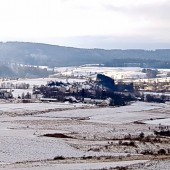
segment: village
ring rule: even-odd
[[[96,78],[95,80],[90,78],[84,81],[75,81],[71,82],[65,81],[65,82],[54,80],[47,81],[46,83],[39,85],[35,85],[31,86],[28,82],[17,83],[3,82],[0,85],[0,99],[1,99],[13,102],[21,102],[25,103],[34,102],[58,102],[83,103],[94,104],[100,106],[116,106],[126,105],[133,101],[137,101],[137,100],[149,102],[158,102],[163,103],[170,100],[170,95],[168,95],[170,87],[168,78],[166,81],[159,81],[159,79],[155,80],[150,79],[149,81],[145,80],[133,81],[134,82],[124,81],[126,82],[120,81],[115,81],[111,78],[102,74],[97,74]],[[20,94],[17,95],[13,93],[18,89],[20,90]],[[22,89],[24,91],[21,93]]]

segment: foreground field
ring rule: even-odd
[[[162,104],[158,104],[137,102],[127,106],[120,107],[98,108],[95,106],[90,105],[59,103],[48,103],[8,104],[0,103],[0,169],[20,169],[29,170],[33,169],[37,170],[44,169],[50,170],[59,169],[119,169],[123,167],[127,169],[157,169],[170,169],[170,137],[155,136],[154,131],[163,128],[169,129],[169,124],[166,123],[164,127],[164,122],[168,122],[170,117],[169,113],[170,107],[170,103]]]

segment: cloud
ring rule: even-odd
[[[111,3],[111,1],[104,4],[103,5],[106,11],[118,12],[123,14],[125,15],[129,15],[129,17],[133,17],[144,16],[149,18],[147,19],[169,19],[170,17],[170,1],[168,0],[161,0],[163,1],[155,0],[147,0],[147,2],[145,1],[137,0],[139,1],[134,0],[130,0],[124,1],[125,0],[120,0],[121,3],[117,3],[113,0]]]
[[[140,35],[146,36],[146,35],[155,39],[169,41],[169,39],[167,35],[170,35],[169,31],[170,27],[170,21],[169,23],[170,15],[170,1],[166,0],[158,1],[160,0],[149,0],[145,1],[139,0],[138,1],[134,0],[126,0],[128,1],[120,0],[117,4],[114,0],[112,1],[107,0],[107,3],[103,4],[103,7],[105,11],[110,13],[110,15],[119,15],[124,23],[128,20],[129,24],[124,24],[125,29],[127,28],[131,28],[126,33],[126,35],[131,35],[142,36]],[[132,30],[134,31],[129,31]]]
[[[35,41],[43,41],[54,42],[53,37],[60,40],[61,44],[65,41],[75,44],[85,46],[97,46],[110,47],[110,44],[116,44],[118,41],[123,47],[127,43],[128,47],[128,42],[132,44],[144,44],[144,42],[151,44],[156,43],[167,44],[170,40],[170,24],[169,20],[170,16],[170,0],[94,0],[23,0],[0,0],[0,16],[1,28],[0,37],[6,40],[14,39],[18,40],[22,39],[26,40],[27,39]]]

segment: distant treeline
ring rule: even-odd
[[[10,65],[6,65],[2,64],[1,66],[0,64],[0,77],[8,77],[25,78],[31,78],[48,77],[49,75],[49,71],[48,73],[47,69],[42,69],[38,67],[22,66],[18,66],[16,65],[12,67]]]
[[[119,67],[140,65],[142,67],[165,68],[170,68],[170,49],[150,50],[124,50],[116,49],[112,50],[96,49],[87,49],[67,47],[52,45],[36,43],[16,42],[9,42],[5,43],[0,43],[0,61],[3,63],[14,63],[28,65],[45,65],[50,67],[63,66],[75,66],[87,64],[106,64],[106,66],[119,66]]]
[[[105,66],[120,67],[134,67],[149,68],[159,68],[170,69],[170,61],[157,60],[151,59],[137,59],[127,58],[123,58],[121,59],[114,59],[109,62],[106,62]]]

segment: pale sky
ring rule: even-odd
[[[170,0],[0,0],[0,41],[18,41],[37,42],[69,46],[88,48],[102,48],[111,49],[120,48],[124,49],[131,48],[142,48],[146,49],[165,48],[170,48]]]

